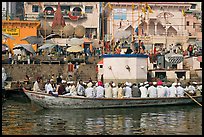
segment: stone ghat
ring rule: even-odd
[[[29,76],[31,81],[35,81],[38,76],[44,77],[43,78],[43,80],[45,80],[52,77],[50,76],[53,74],[55,74],[55,76],[58,76],[60,73],[63,77],[63,79],[67,80],[68,74],[71,75],[72,75],[72,80],[75,80],[76,76],[75,74],[75,70],[72,72],[68,72],[68,64],[28,64],[17,64],[13,65],[7,64],[3,64],[2,67],[4,67],[8,77],[7,80],[8,81],[24,81],[25,76],[27,75]],[[89,79],[91,76],[92,80],[94,80],[98,79],[95,77],[97,76],[95,70],[96,65],[90,64],[82,64],[79,66],[78,73],[79,74],[81,74],[83,71],[83,75],[80,75],[79,78],[85,81]]]

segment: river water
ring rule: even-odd
[[[102,109],[76,109],[66,110],[54,109],[56,110],[43,109],[37,106],[28,100],[25,100],[25,98],[21,98],[17,100],[10,98],[2,105],[2,134],[5,135],[202,135],[202,108],[196,104],[187,106],[173,106],[153,107],[131,108]]]

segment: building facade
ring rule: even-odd
[[[23,20],[24,18],[24,9],[23,2],[2,2],[2,20],[7,20],[5,19],[9,20],[7,19],[12,20]]]
[[[65,20],[65,24],[67,25],[69,24],[75,27],[78,25],[82,25],[86,28],[85,37],[92,39],[99,39],[99,23],[100,7],[99,2],[60,2],[60,5],[63,16]],[[40,12],[43,13],[43,16],[47,23],[48,22],[51,27],[53,22],[55,12],[56,12],[58,4],[58,2],[24,2],[25,16],[25,20],[37,20]]]
[[[107,37],[115,42],[124,38],[127,39],[130,44],[134,37],[143,41],[147,49],[153,48],[153,46],[157,46],[167,48],[171,45],[178,45],[176,44],[185,45],[189,38],[188,32],[188,27],[186,24],[187,17],[185,16],[183,11],[186,11],[193,7],[190,2],[147,2],[149,3],[143,2],[136,2],[132,3],[124,2],[111,2],[103,6],[106,12],[107,18],[107,33]],[[125,34],[129,35],[129,37],[121,35],[117,36],[122,32],[128,31],[130,32]],[[144,8],[147,3],[148,9]]]

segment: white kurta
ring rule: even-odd
[[[85,96],[91,98],[95,97],[94,96],[93,92],[93,88],[91,87],[89,87],[85,89]]]
[[[42,91],[40,89],[37,81],[36,80],[33,86],[33,91],[40,92]]]
[[[72,96],[76,96],[77,95],[77,91],[75,86],[73,85],[72,84],[70,91],[70,92]]]
[[[146,98],[147,96],[147,88],[142,86],[142,87],[139,88],[141,92],[141,98]]]
[[[165,93],[165,88],[162,86],[157,86],[157,89],[158,97],[164,97]]]
[[[123,97],[130,98],[132,97],[132,89],[128,86],[126,86],[125,89],[125,96]]]
[[[164,86],[164,91],[165,89],[164,93],[165,92],[164,96],[167,97],[169,93],[169,88],[166,86]]]
[[[105,88],[105,98],[112,98],[113,97],[112,92],[112,87],[109,86],[108,88]]]
[[[97,88],[96,86],[96,98],[103,98],[104,96],[104,90],[105,90],[102,86],[98,86]]]
[[[188,89],[189,91],[189,93],[195,93],[195,87],[193,85],[189,85]]]
[[[51,84],[49,84],[51,83],[47,84],[45,91],[46,89],[46,93],[49,93],[49,91],[54,92],[54,90]]]
[[[176,93],[177,91],[175,86],[171,86],[169,89],[170,95],[169,97],[176,97]]]
[[[77,91],[78,95],[82,95],[80,96],[84,95],[85,89],[80,83],[77,87]]]
[[[154,86],[150,86],[148,89],[148,93],[150,98],[156,98],[157,96],[157,88]]]
[[[113,94],[113,98],[117,98],[118,96],[118,87],[114,87],[113,89],[112,87]]]
[[[184,88],[180,86],[179,86],[175,89],[177,89],[177,96],[179,97],[183,97],[184,95]]]

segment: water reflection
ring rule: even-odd
[[[42,109],[30,103],[24,103],[8,100],[2,107],[2,134],[21,134],[56,135],[110,135],[138,135],[143,134],[141,135],[149,134],[147,135],[169,134],[197,134],[202,135],[202,109],[195,105],[191,106],[154,107],[136,108],[129,108],[124,109],[120,108],[116,109],[82,109],[74,110],[76,109],[68,110],[48,110]]]

